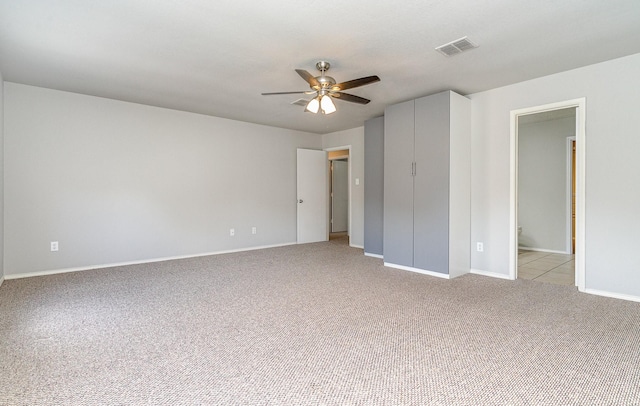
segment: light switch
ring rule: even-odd
[[[357,178],[355,180],[355,185],[359,185],[360,184],[360,180],[361,179]]]

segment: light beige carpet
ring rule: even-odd
[[[380,260],[363,256],[362,252],[336,240],[330,242],[9,281],[0,286],[0,405],[511,405],[640,405],[640,304],[576,293],[575,288],[522,280],[508,281],[469,275],[450,281],[383,267]]]

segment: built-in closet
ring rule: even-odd
[[[389,106],[385,110],[384,121],[383,256],[385,265],[445,277],[454,277],[470,272],[470,100],[451,91],[445,91],[437,94]]]

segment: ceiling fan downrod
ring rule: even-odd
[[[330,63],[326,61],[320,61],[316,63],[316,68],[321,72],[321,76],[315,77],[320,86],[320,88],[316,90],[320,91],[325,89],[329,89],[331,87],[336,84],[335,79],[329,76],[325,76],[326,71],[328,71],[330,67]]]

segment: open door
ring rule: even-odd
[[[326,151],[298,149],[297,154],[297,243],[308,243],[328,240],[327,185],[328,160]]]

